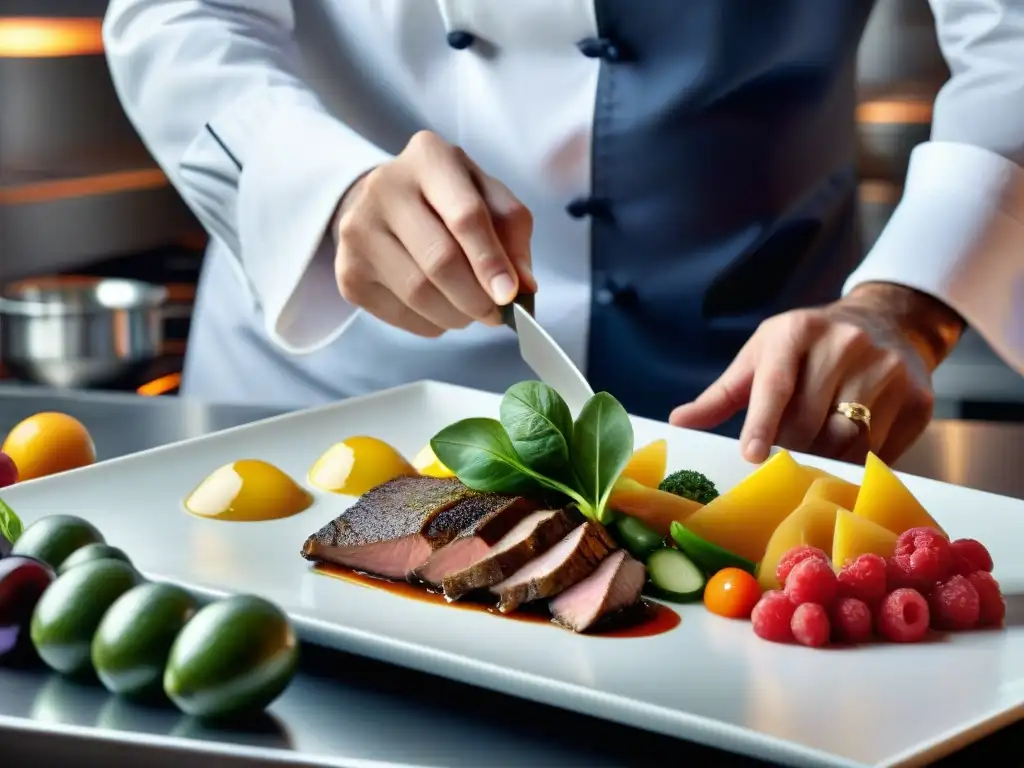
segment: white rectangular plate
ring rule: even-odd
[[[749,623],[719,619],[697,605],[681,607],[682,625],[660,636],[627,639],[581,636],[556,628],[422,602],[317,575],[298,553],[306,537],[344,510],[353,499],[318,492],[314,507],[290,519],[261,523],[226,523],[196,518],[182,511],[182,498],[216,467],[243,458],[259,458],[275,464],[301,482],[320,452],[347,436],[365,434],[381,438],[411,457],[441,427],[467,416],[497,416],[498,396],[443,384],[424,382],[316,409],[275,418],[6,489],[3,496],[28,523],[53,512],[76,514],[91,520],[150,577],[175,582],[205,594],[254,592],[283,606],[307,640],[619,722],[779,762],[809,766],[922,765],[1024,715],[1024,502],[914,477],[904,478],[911,489],[953,537],[974,536],[991,547],[998,577],[1010,593],[1007,630],[967,633],[916,646],[882,645],[819,651],[764,642],[753,636]],[[734,441],[636,418],[636,445],[666,437],[672,467],[702,470],[725,490],[750,472]],[[852,481],[860,478],[858,467],[802,457]]]

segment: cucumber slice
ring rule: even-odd
[[[671,537],[681,551],[685,554],[708,575],[712,575],[725,568],[735,567],[754,575],[756,570],[756,564],[730,552],[694,534],[677,521],[673,521],[670,526]]]
[[[638,519],[627,515],[620,515],[615,524],[615,530],[622,545],[631,555],[641,562],[645,562],[654,551],[664,546],[665,542],[664,537]]]
[[[677,602],[689,602],[699,600],[703,593],[706,582],[704,574],[686,555],[677,550],[666,547],[658,550],[651,554],[646,563],[648,571],[649,583],[655,595]]]

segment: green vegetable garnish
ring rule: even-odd
[[[707,504],[716,498],[719,493],[714,483],[702,473],[691,470],[679,470],[665,477],[659,485],[659,489],[701,504]]]
[[[605,508],[615,482],[630,460],[633,450],[633,429],[627,413],[618,401],[608,393],[598,393],[587,401],[574,424],[571,451],[573,469],[581,492],[591,507],[593,518],[602,523],[609,523],[614,517],[613,511]]]
[[[518,493],[536,489],[541,477],[528,468],[517,454],[511,441],[500,422],[489,418],[470,418],[455,423],[441,430],[431,441],[432,449],[443,465],[451,470],[467,487],[482,492],[497,492]]]
[[[626,515],[620,515],[612,526],[622,546],[636,559],[643,562],[656,550],[664,546],[666,538],[637,518]]]
[[[500,423],[510,439],[515,452],[526,466],[535,471],[556,478],[563,478],[570,467],[570,449],[574,425],[571,413],[567,405],[556,391],[540,382],[528,381],[514,385],[508,389],[500,404]]]
[[[670,526],[670,535],[680,550],[708,575],[712,575],[725,568],[736,568],[746,571],[752,575],[756,575],[757,565],[750,561],[698,536],[677,521],[673,521]]]
[[[23,526],[22,522],[16,513],[0,498],[0,535],[3,535],[11,544],[15,543],[23,531]]]
[[[676,602],[689,602],[699,600],[703,594],[706,583],[705,574],[684,552],[666,547],[657,550],[650,555],[646,561],[650,591],[657,596]]]
[[[633,429],[626,410],[608,393],[598,393],[587,401],[574,423],[567,405],[554,389],[538,381],[527,381],[511,386],[504,396],[500,408],[500,421],[486,418],[470,418],[449,425],[434,436],[430,444],[437,458],[468,487],[481,492],[521,493],[544,488],[556,491],[574,501],[585,516],[601,523],[609,523],[614,516],[607,504],[612,487],[630,459],[633,449]]]

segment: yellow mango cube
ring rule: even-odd
[[[832,549],[833,566],[838,570],[850,560],[864,554],[875,554],[884,558],[891,558],[895,551],[897,534],[886,528],[863,517],[858,516],[840,508],[836,514],[833,536]]]
[[[784,519],[772,534],[758,568],[758,581],[764,590],[778,589],[780,586],[775,577],[777,567],[783,556],[795,547],[802,546],[816,547],[827,554],[831,553],[833,546],[833,535],[837,514],[842,509],[833,502],[819,498],[813,498],[805,501]]]
[[[917,527],[930,527],[946,535],[943,530],[889,467],[874,454],[868,453],[864,474],[856,502],[852,511],[854,515],[871,521],[889,530],[898,535],[909,529]]]
[[[657,488],[666,475],[667,463],[667,441],[663,439],[658,439],[634,451],[629,462],[623,471],[622,476],[629,478],[649,488]]]
[[[831,476],[819,478],[813,481],[805,495],[804,500],[822,499],[833,503],[847,510],[853,510],[859,490],[859,486],[837,477]]]
[[[781,522],[799,506],[814,477],[784,449],[771,457],[736,486],[693,513],[686,521],[687,528],[693,533],[735,554],[754,562],[760,561],[773,534]]]

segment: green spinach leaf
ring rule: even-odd
[[[579,490],[590,505],[597,520],[603,523],[611,522],[611,511],[606,509],[607,501],[615,482],[629,461],[633,450],[633,429],[628,414],[619,402],[606,391],[593,396],[584,406],[574,424],[571,446],[571,454],[574,471],[579,483]]]
[[[449,469],[468,487],[481,492],[496,492],[517,493],[534,489],[538,486],[537,478],[521,461],[500,422],[487,418],[469,418],[452,424],[438,432],[431,440],[431,447],[442,464]]]
[[[500,421],[510,439],[516,453],[527,467],[553,478],[565,478],[570,467],[570,445],[573,428],[573,419],[567,404],[553,388],[539,381],[526,381],[515,384],[507,390],[500,404]]]
[[[555,479],[544,476],[527,467],[516,453],[511,441],[498,420],[484,418],[468,418],[448,426],[435,435],[430,442],[432,449],[442,464],[452,471],[466,486],[481,492],[526,493],[545,487],[567,496],[577,502],[582,512],[589,516],[590,505],[576,490]]]
[[[0,535],[3,535],[11,544],[15,543],[20,536],[23,530],[23,526],[22,522],[16,513],[0,498]]]

